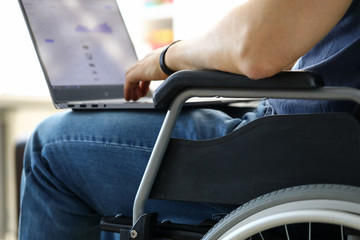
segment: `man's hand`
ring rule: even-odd
[[[126,74],[126,80],[124,89],[125,99],[128,101],[133,100],[135,101],[144,96],[148,93],[149,89],[150,82],[153,80],[163,80],[168,77],[161,69],[159,65],[159,58],[161,53],[163,49],[158,49],[147,55],[144,59],[137,62],[131,67],[128,70]]]

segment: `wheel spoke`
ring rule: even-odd
[[[288,229],[286,223],[284,226],[285,228],[287,239],[288,240],[290,240]]]

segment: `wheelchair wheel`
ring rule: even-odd
[[[324,184],[322,185],[307,185],[289,188],[267,194],[251,201],[238,208],[228,215],[212,228],[202,239],[208,240],[223,239],[223,240],[246,239],[259,240],[275,239],[360,239],[360,188],[341,185],[332,185]]]

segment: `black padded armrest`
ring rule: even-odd
[[[321,76],[313,72],[301,71],[285,71],[277,74],[272,77],[257,80],[253,80],[243,75],[239,75],[225,72],[208,70],[194,71],[184,70],[175,73],[168,77],[166,81],[158,87],[158,88],[154,93],[153,98],[154,104],[157,109],[167,109],[170,105],[171,101],[182,91],[187,88],[223,88],[242,89],[246,88],[257,89],[312,89],[320,87],[324,85]]]

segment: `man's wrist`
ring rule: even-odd
[[[160,56],[159,61],[160,67],[163,72],[169,76],[175,72],[176,71],[174,71],[169,68],[168,67],[165,62],[165,55],[169,48],[176,43],[182,40],[178,40],[176,41],[175,41],[167,46],[162,52]]]

